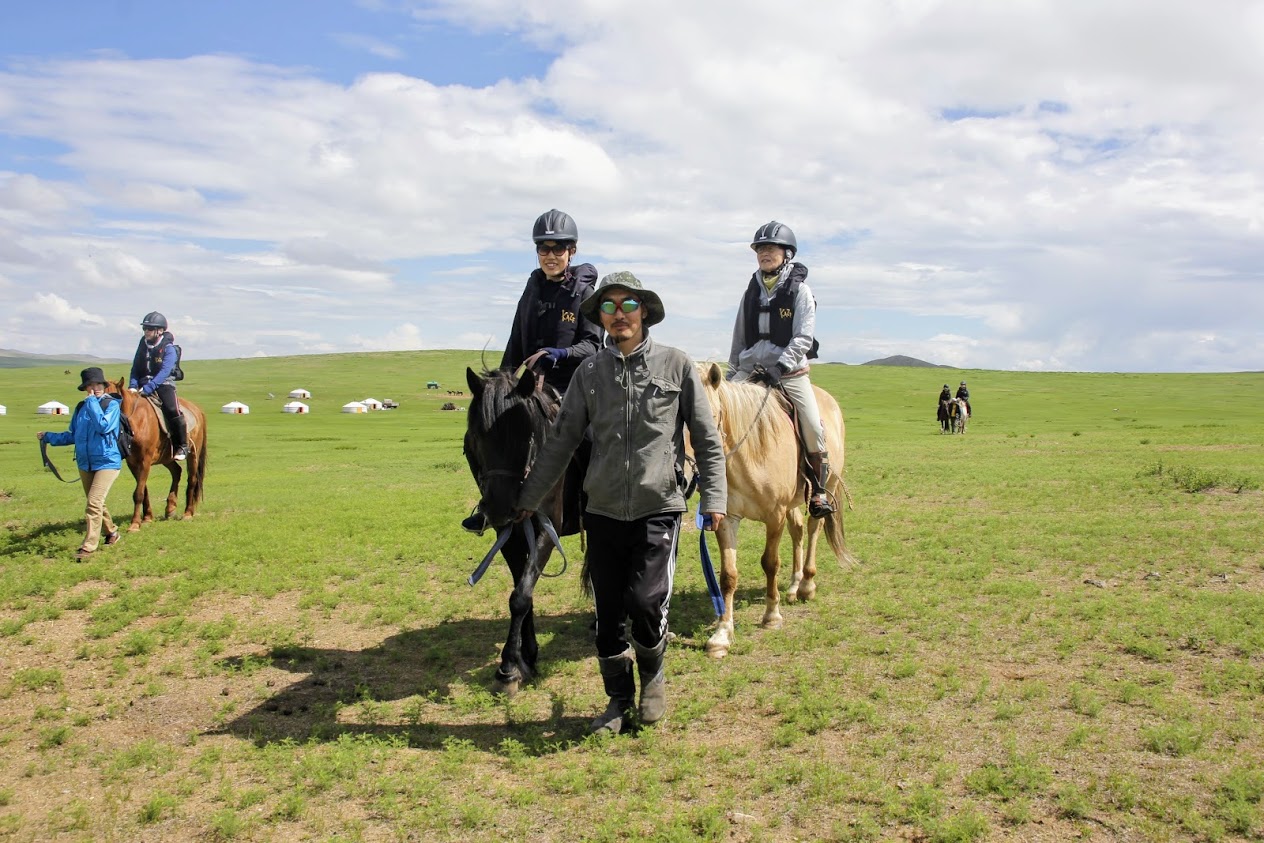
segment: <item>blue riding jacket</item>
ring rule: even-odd
[[[117,441],[120,425],[121,401],[107,398],[103,409],[102,400],[90,394],[81,402],[71,419],[69,430],[62,432],[45,432],[44,441],[53,446],[75,445],[75,457],[79,470],[94,471],[104,469],[122,469],[122,460]]]

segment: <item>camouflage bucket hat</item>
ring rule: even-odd
[[[581,304],[580,310],[587,319],[596,324],[601,325],[599,307],[605,295],[613,288],[621,288],[633,294],[641,303],[643,311],[642,324],[647,327],[657,324],[665,318],[665,309],[659,296],[642,285],[641,281],[630,272],[624,271],[609,274],[601,279],[593,291]]]

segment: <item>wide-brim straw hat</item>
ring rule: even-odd
[[[601,325],[599,307],[605,295],[613,288],[621,288],[635,295],[642,308],[642,326],[647,327],[660,323],[665,317],[665,311],[661,298],[653,291],[643,286],[642,282],[630,272],[622,271],[609,274],[602,278],[593,291],[580,305],[581,313],[591,322]]]

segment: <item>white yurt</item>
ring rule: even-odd
[[[227,414],[249,414],[250,410],[249,406],[241,402],[235,401],[231,401],[221,407],[221,412]]]
[[[288,397],[291,399],[309,399],[312,397],[310,391],[302,388],[297,388],[289,392]]]
[[[7,413],[7,407],[4,405],[0,405],[0,415],[6,415]]]
[[[360,403],[364,404],[369,410],[381,410],[385,407],[382,402],[374,398],[370,397],[362,400]]]
[[[36,410],[37,414],[62,415],[67,415],[71,412],[66,405],[56,401],[49,401],[39,406]]]
[[[308,405],[299,401],[290,401],[283,406],[283,412],[294,414],[306,414],[310,412],[310,409]]]
[[[364,403],[352,401],[342,406],[341,412],[346,413],[367,413],[369,408]]]

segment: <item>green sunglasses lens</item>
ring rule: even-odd
[[[640,306],[640,302],[634,299],[627,299],[617,305],[612,301],[603,301],[600,305],[600,310],[607,315],[613,315],[617,309],[621,309],[625,314],[635,312]]]

